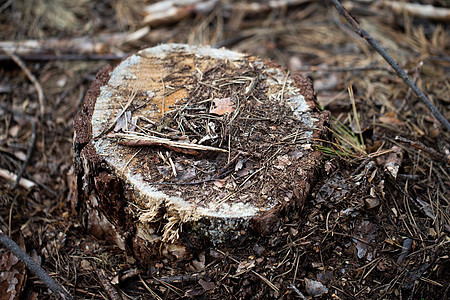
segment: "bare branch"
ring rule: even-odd
[[[402,68],[398,64],[372,37],[372,36],[363,29],[362,28],[356,18],[351,15],[341,4],[338,0],[330,0],[336,8],[344,17],[352,27],[355,32],[369,43],[392,67],[400,78],[402,78],[407,85],[414,91],[419,98],[436,118],[442,123],[447,130],[450,130],[450,124],[448,120],[443,116],[433,104],[414,83]]]
[[[34,274],[54,293],[61,299],[71,300],[73,299],[63,287],[54,279],[39,265],[21,248],[10,238],[6,235],[0,230],[0,243],[2,244],[16,256],[19,260],[23,262],[28,269]]]

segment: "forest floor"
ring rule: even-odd
[[[220,299],[448,299],[450,287],[450,204],[449,189],[450,135],[419,99],[366,42],[356,35],[328,1],[271,1],[285,4],[278,7],[239,1],[211,1],[179,7],[172,17],[161,17],[173,11],[144,10],[149,6],[144,0],[84,1],[75,2],[66,0],[34,1],[8,1],[0,7],[0,228],[22,247],[76,299],[166,299],[189,298]],[[76,210],[70,207],[70,191],[73,172],[73,120],[97,71],[107,64],[116,65],[127,55],[142,48],[168,42],[209,45],[223,47],[276,61],[293,72],[300,72],[312,78],[319,106],[331,112],[330,139],[320,148],[324,156],[319,178],[303,209],[286,218],[280,230],[272,236],[255,238],[236,248],[208,248],[182,263],[163,257],[143,266],[129,254],[86,233]],[[397,11],[386,1],[348,1],[345,6],[406,71],[444,116],[450,118],[450,58],[449,19],[441,21]],[[6,249],[0,248],[0,299],[54,299],[55,295]],[[445,9],[448,1],[417,1]],[[25,165],[20,183],[15,188],[14,175],[20,174]]]

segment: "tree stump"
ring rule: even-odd
[[[86,95],[80,111],[74,121],[74,156],[76,175],[76,189],[72,204],[82,217],[84,226],[94,235],[133,252],[137,258],[146,259],[162,254],[177,259],[184,259],[192,249],[200,249],[206,246],[242,243],[248,236],[272,233],[285,218],[286,214],[301,208],[313,184],[322,155],[316,148],[323,133],[329,115],[317,109],[311,81],[300,74],[291,74],[273,62],[227,50],[176,44],[165,44],[142,50],[128,57],[113,69],[108,66],[102,69]]]

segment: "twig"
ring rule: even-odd
[[[412,147],[422,151],[429,155],[431,158],[445,163],[450,164],[450,159],[444,155],[438,152],[434,149],[429,147],[418,141],[413,141],[406,138],[399,136],[395,136],[395,140],[408,145]]]
[[[398,14],[407,13],[410,15],[431,20],[447,22],[450,20],[450,9],[443,7],[437,7],[427,4],[410,3],[406,3],[402,1],[382,1],[382,6],[384,6]]]
[[[219,148],[208,146],[196,144],[189,143],[185,143],[173,141],[169,139],[152,136],[143,135],[127,133],[124,134],[116,133],[114,137],[123,138],[117,143],[129,146],[161,146],[173,149],[174,148],[203,151],[228,152],[227,150]]]
[[[293,290],[293,291],[297,293],[297,294],[300,298],[301,299],[307,299],[301,291],[293,284],[289,285],[289,288]]]
[[[30,71],[26,66],[25,64],[19,57],[9,50],[3,49],[3,50],[24,72],[28,78],[32,83],[37,91],[39,104],[41,118],[44,115],[45,111],[45,105],[44,100],[45,102],[44,94],[41,86],[36,78]]]
[[[290,72],[288,71],[286,74],[283,84],[281,94],[281,98],[280,102],[282,103],[284,99],[285,86],[286,86],[288,75],[289,77]]]
[[[356,33],[364,39],[388,62],[398,75],[415,93],[435,117],[437,119],[443,124],[446,129],[450,131],[450,124],[448,120],[441,114],[433,104],[414,83],[402,68],[398,64],[372,37],[372,36],[363,29],[362,28],[359,23],[341,4],[338,0],[330,0],[339,12],[339,13],[343,15],[348,22]]]
[[[193,274],[186,274],[170,276],[157,278],[150,279],[146,279],[152,284],[159,284],[163,282],[167,284],[180,283],[184,283],[197,282],[202,276],[203,278],[203,274],[199,273],[195,273]]]
[[[331,234],[334,235],[338,235],[343,236],[357,240],[367,245],[370,245],[370,243],[358,237],[343,233],[332,231]]]
[[[34,57],[34,55],[52,58],[52,57],[69,57],[69,59],[78,59],[84,56],[93,59],[98,59],[102,57],[115,59],[113,55],[120,57],[125,55],[118,47],[126,43],[138,40],[150,33],[150,27],[144,27],[130,33],[126,32],[109,33],[96,35],[95,40],[89,35],[71,38],[55,38],[36,40],[12,40],[0,41],[0,48],[14,53],[18,56],[23,57],[29,56]],[[97,54],[99,49],[106,49],[107,53],[103,54]]]
[[[153,297],[153,298],[158,300],[162,300],[162,298],[152,290],[151,289],[142,278],[140,274],[139,273],[139,277],[141,281],[144,286],[149,292]]]
[[[104,289],[107,293],[111,300],[123,300],[122,296],[119,293],[109,281],[106,277],[103,270],[97,269],[95,266],[95,271],[100,281],[100,282]]]
[[[2,177],[8,180],[10,180],[16,182],[17,182],[17,175],[7,170],[3,169],[0,168],[0,177]],[[33,182],[29,180],[24,178],[20,178],[18,185],[19,185],[27,189],[31,189],[37,185]]]
[[[414,75],[413,79],[415,84],[417,84],[423,64],[423,61],[420,61],[418,65],[415,69]],[[405,100],[405,104],[409,101],[411,94],[412,90],[410,89],[408,89],[408,91],[404,99]],[[399,110],[401,111],[402,106]]]
[[[277,293],[279,293],[279,288],[277,287],[265,277],[261,275],[253,270],[248,270],[250,271],[255,275],[259,277],[262,280],[271,288]],[[238,264],[241,262],[230,255],[218,249],[215,250],[224,256],[227,257],[233,261]]]
[[[27,115],[17,111],[15,111],[4,105],[0,104],[0,109],[4,110],[8,112],[16,115],[26,120],[30,123],[32,127],[32,131],[26,155],[26,158],[21,167],[18,174],[17,175],[13,188],[16,188],[19,184],[26,167],[28,164],[30,160],[34,147],[36,139],[36,123],[32,118]]]
[[[130,54],[121,54],[123,55],[115,54],[60,54],[36,53],[32,54],[16,55],[20,58],[25,61],[89,61],[108,60],[112,61],[116,60],[118,61],[122,60]],[[0,61],[8,61],[12,60],[10,56],[6,55],[0,55]]]
[[[1,13],[7,8],[15,1],[13,0],[9,0],[3,4],[0,8],[0,13]]]
[[[16,256],[19,260],[23,262],[28,269],[34,274],[56,295],[61,299],[71,300],[73,299],[67,291],[40,266],[23,250],[11,239],[7,236],[0,230],[0,243],[2,244]]]

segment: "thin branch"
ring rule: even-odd
[[[100,281],[100,283],[106,292],[111,300],[123,300],[123,298],[121,295],[114,287],[106,277],[104,273],[104,270],[101,270],[96,267],[95,266],[95,271]]]
[[[397,136],[396,135],[395,140],[407,145],[422,151],[429,155],[432,159],[438,161],[443,162],[447,164],[450,164],[450,158],[445,155],[440,153],[434,149],[425,145],[419,141],[413,141],[408,139],[401,136]]]
[[[410,3],[406,3],[402,1],[384,1],[380,4],[388,9],[392,9],[395,13],[400,14],[406,13],[410,15],[431,20],[446,22],[450,21],[450,9],[445,7],[436,7],[432,5],[426,4]]]
[[[16,188],[19,184],[24,173],[25,169],[29,162],[35,145],[36,139],[36,122],[29,116],[20,112],[16,111],[13,110],[6,106],[2,104],[0,104],[0,109],[16,115],[30,122],[32,129],[32,131],[26,155],[26,158],[21,167],[18,174],[17,175],[13,188]]]
[[[162,146],[167,148],[171,147],[171,149],[174,148],[186,149],[190,150],[205,151],[224,152],[228,152],[227,150],[215,147],[202,145],[198,144],[178,142],[166,138],[162,138],[134,133],[116,133],[114,137],[122,139],[118,143],[123,145],[130,146]]]
[[[65,289],[54,279],[40,266],[21,248],[11,239],[0,230],[0,243],[2,244],[9,250],[34,274],[56,295],[61,299],[71,300],[73,299]]]
[[[11,181],[17,182],[17,175],[7,170],[0,168],[0,177],[4,178]],[[23,187],[27,189],[31,189],[37,185],[33,182],[29,180],[24,178],[20,178],[18,184]]]
[[[36,78],[27,67],[25,64],[19,57],[9,50],[3,49],[3,50],[25,73],[27,77],[32,83],[37,91],[39,104],[41,118],[44,115],[45,111],[45,99],[43,91],[41,86]]]
[[[31,53],[29,54],[16,54],[20,59],[27,61],[87,61],[110,60],[121,60],[127,57],[130,54],[124,53],[126,54],[95,54],[67,53],[58,54],[40,53]],[[0,61],[8,61],[13,59],[10,56],[6,55],[0,55]]]
[[[355,32],[369,43],[392,67],[400,78],[412,89],[419,98],[431,112],[444,126],[448,130],[450,130],[450,124],[448,120],[443,116],[433,104],[414,83],[402,68],[398,64],[372,37],[372,36],[363,29],[362,28],[359,23],[341,4],[338,0],[330,0],[336,8],[344,17],[352,27]]]

